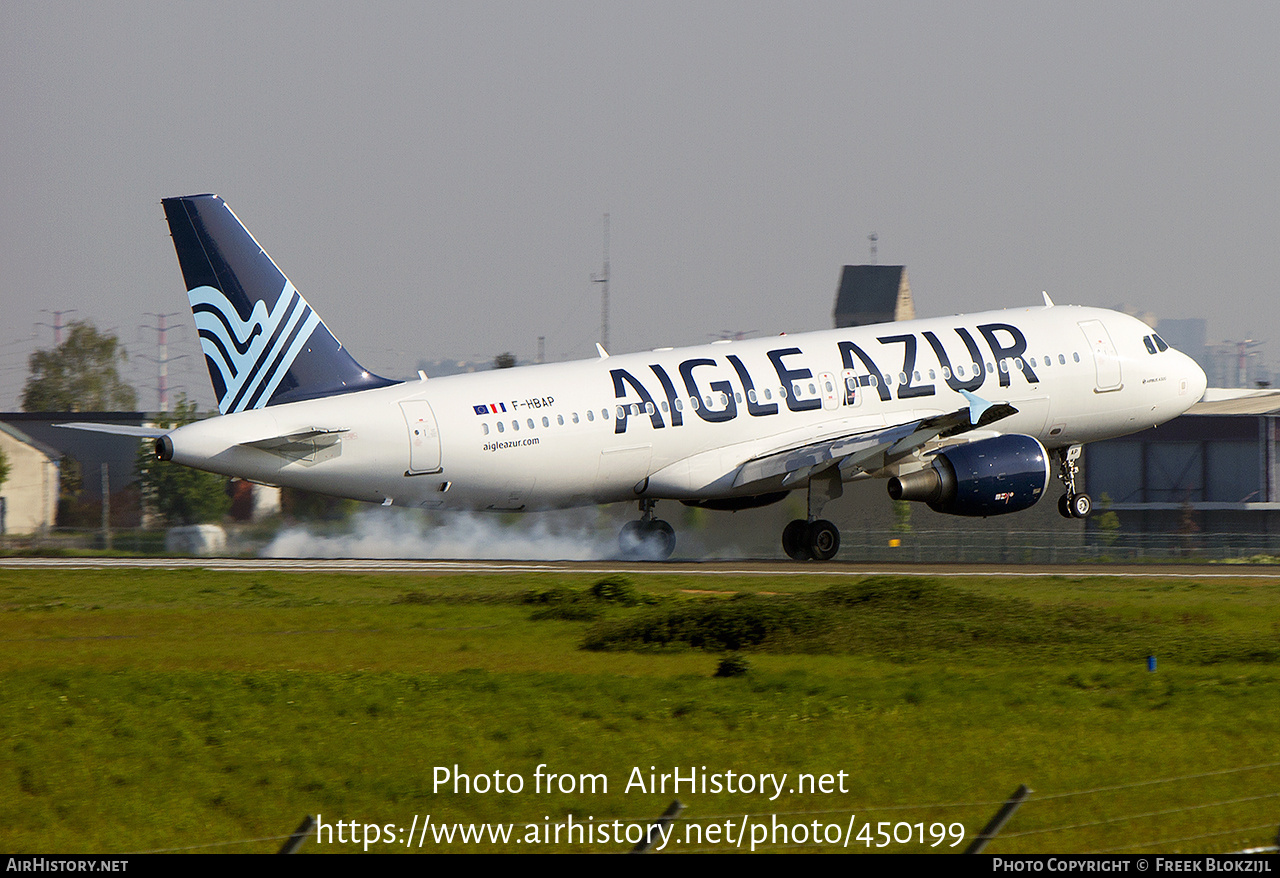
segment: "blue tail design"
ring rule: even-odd
[[[221,414],[358,391],[398,383],[365,371],[348,353],[221,198],[215,195],[197,195],[162,200]]]

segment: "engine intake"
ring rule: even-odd
[[[1030,436],[1013,434],[950,447],[935,455],[929,468],[889,479],[888,494],[895,500],[924,502],[933,510],[947,514],[983,517],[1019,511],[1033,506],[1046,491],[1051,473],[1047,452],[1038,440]]]

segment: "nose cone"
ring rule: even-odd
[[[1184,354],[1180,354],[1185,361],[1184,367],[1188,384],[1188,396],[1192,405],[1201,400],[1207,390],[1207,376],[1201,367],[1191,358]]]

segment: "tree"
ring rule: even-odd
[[[1103,512],[1093,516],[1091,522],[1098,532],[1099,539],[1107,548],[1113,545],[1118,540],[1121,523],[1118,514],[1110,508],[1112,501],[1108,493],[1104,492],[1099,497],[1098,507]]]
[[[24,411],[86,411],[135,410],[138,396],[134,389],[122,380],[117,369],[127,361],[127,353],[113,333],[98,331],[91,322],[74,321],[67,325],[67,338],[55,348],[34,351],[29,358],[29,376],[23,391],[21,403]]]
[[[227,488],[228,481],[226,477],[193,469],[156,458],[149,442],[141,449],[138,461],[139,484],[148,507],[161,516],[170,525],[198,524],[218,521],[229,511],[231,503]],[[195,403],[180,395],[173,415],[157,420],[157,427],[167,428],[179,426],[197,420]]]
[[[493,363],[493,369],[500,369],[513,368],[518,364],[515,355],[510,352],[505,352],[495,356]]]
[[[10,468],[7,458],[2,448],[0,448],[0,487],[1,489],[8,476]]]

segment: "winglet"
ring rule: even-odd
[[[978,424],[982,414],[992,407],[993,404],[963,389],[958,390],[969,403],[970,417],[971,424],[976,426]]]
[[[1044,301],[1046,307],[1053,307],[1054,304],[1049,295],[1046,291],[1042,291],[1042,294]]]
[[[598,353],[600,359],[606,359],[610,356],[600,343],[596,342],[596,349]]]

